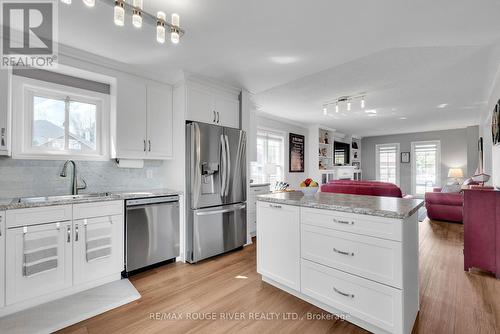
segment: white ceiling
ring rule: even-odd
[[[155,26],[145,26],[140,30],[133,28],[128,17],[126,27],[116,27],[112,20],[112,7],[99,2],[95,8],[89,10],[78,0],[73,0],[71,7],[60,3],[59,38],[61,43],[122,62],[172,81],[184,70],[225,81],[245,88],[255,94],[255,99],[263,112],[301,122],[324,124],[345,132],[368,135],[440,129],[476,124],[498,64],[490,46],[500,39],[500,2],[496,0],[471,1],[467,0],[362,0],[340,1],[253,0],[249,1],[219,0],[144,0],[145,9],[153,13],[159,10],[179,13],[186,34],[179,45],[160,45],[155,41]],[[367,108],[378,110],[375,117],[358,110],[334,116],[323,116],[321,104],[340,95],[367,92]],[[449,104],[444,108],[436,108],[441,104]]]

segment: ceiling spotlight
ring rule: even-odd
[[[143,0],[133,0],[132,20],[134,27],[140,28],[142,25],[142,21],[143,21],[142,17],[143,13],[142,14],[143,4]]]
[[[347,111],[351,111],[351,103],[349,100],[347,103]]]
[[[339,108],[338,103],[336,103],[335,108],[335,112],[338,113],[339,112]]]
[[[360,105],[361,103],[361,108],[364,109],[365,107],[365,101],[364,97],[362,97],[361,101]]]
[[[328,111],[327,112],[327,108],[325,105],[323,108],[323,114],[326,115],[327,115]]]
[[[95,5],[95,0],[83,0],[84,4],[89,7],[94,7]],[[71,3],[71,0],[69,0],[69,3]]]
[[[171,16],[171,25],[172,23],[171,32],[171,42],[175,44],[178,44],[180,39],[179,32],[179,23],[180,19],[178,14],[174,13]]]
[[[166,14],[163,12],[159,11],[158,13],[157,11],[157,40],[158,42],[163,44],[165,41],[165,26]]]
[[[124,2],[121,0],[117,0],[115,1],[114,14],[114,21],[115,25],[120,26],[124,26],[125,14],[124,6]]]

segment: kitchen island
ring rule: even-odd
[[[411,333],[419,309],[418,266],[418,210],[424,203],[420,200],[383,197],[320,193],[312,196],[305,196],[300,192],[280,193],[257,196],[257,270],[262,276],[262,280],[363,328],[376,333]]]

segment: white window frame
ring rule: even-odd
[[[436,152],[437,156],[436,161],[436,178],[437,182],[435,186],[440,188],[441,184],[441,140],[432,140],[428,141],[419,141],[411,142],[411,175],[412,193],[415,197],[422,198],[425,196],[423,195],[416,195],[416,161],[415,146],[421,144],[419,145],[426,144],[437,144],[437,148]]]
[[[100,161],[109,160],[110,114],[110,97],[106,94],[76,88],[33,79],[14,75],[12,77],[12,108],[13,120],[12,157],[16,159],[82,160],[95,161]],[[68,97],[75,101],[96,104],[96,150],[93,152],[83,152],[76,150],[54,150],[32,147],[33,121],[33,95],[63,100]]]
[[[387,143],[385,144],[376,144],[375,148],[376,162],[376,180],[380,182],[380,161],[379,152],[380,148],[387,147],[391,147],[396,146],[396,185],[400,187],[400,143]]]
[[[256,134],[256,138],[257,140],[259,136],[259,132],[263,132],[277,136],[281,137],[283,140],[283,150],[280,159],[281,159],[281,163],[278,168],[281,168],[281,173],[283,181],[285,181],[286,172],[285,167],[286,163],[285,162],[285,157],[286,153],[285,150],[287,149],[286,142],[286,132],[273,129],[264,127],[258,127],[257,130]],[[266,180],[263,181],[267,182],[270,182],[269,177],[269,175],[266,175]],[[257,146],[256,148],[256,153],[257,151]]]

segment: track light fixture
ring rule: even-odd
[[[347,111],[351,111],[352,107],[352,101],[355,100],[360,100],[360,105],[361,109],[364,109],[366,105],[366,93],[362,93],[357,95],[351,96],[342,96],[335,99],[327,102],[323,104],[323,111],[324,115],[328,115],[328,106],[335,104],[335,113],[339,113],[341,104],[345,103],[346,109]]]
[[[171,23],[166,21],[166,14],[163,12],[158,12],[156,16],[143,10],[143,0],[128,0],[132,2],[130,4],[124,0],[98,0],[105,4],[113,6],[113,20],[116,26],[124,26],[126,12],[131,13],[133,26],[137,28],[141,28],[144,22],[156,26],[156,38],[159,43],[165,43],[166,32],[170,33],[170,39],[173,44],[178,44],[185,31],[180,26],[180,16],[176,13],[171,14]],[[96,0],[82,0],[87,7],[95,7]],[[59,0],[63,3],[70,5],[73,0]]]

